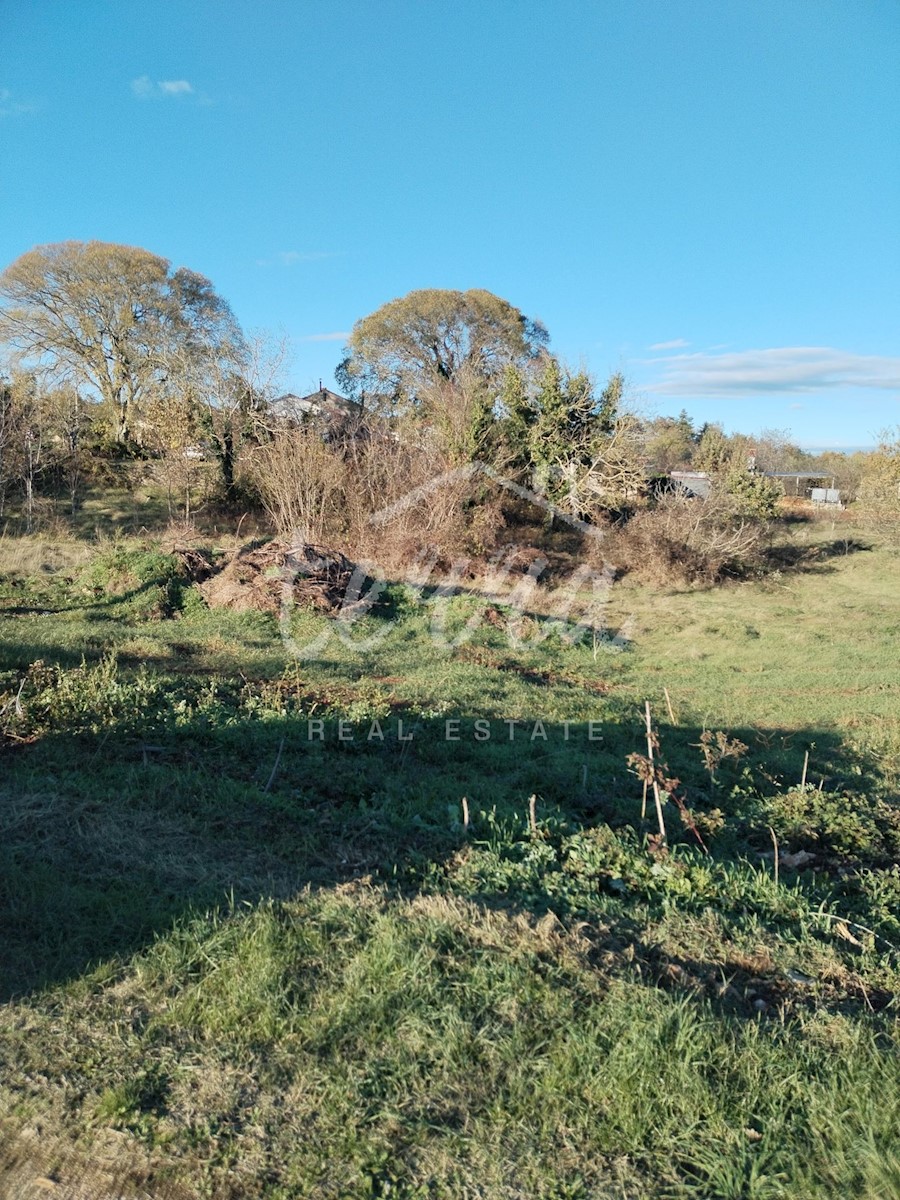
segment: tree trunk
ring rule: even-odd
[[[26,459],[26,468],[24,481],[25,487],[25,508],[26,532],[30,534],[34,531],[34,478],[37,466],[37,461],[40,455],[40,442],[36,453],[33,434],[29,430],[25,438]]]
[[[34,529],[34,510],[33,487],[33,478],[29,471],[25,478],[25,517],[26,533],[31,534]]]
[[[236,493],[234,473],[235,467],[234,435],[232,429],[226,429],[223,433],[221,441],[220,460],[224,499],[228,503],[233,503],[236,499]]]
[[[116,440],[117,444],[126,444],[129,439],[128,410],[128,402],[123,400],[119,404],[119,409],[117,417]]]

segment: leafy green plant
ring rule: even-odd
[[[96,556],[80,577],[81,588],[96,601],[112,608],[126,618],[143,620],[170,616],[181,607],[183,591],[187,586],[181,565],[177,557],[155,549],[133,549],[119,545]]]
[[[773,520],[778,514],[778,504],[783,494],[783,487],[779,481],[760,474],[741,469],[730,471],[725,480],[725,487],[728,493],[734,500],[737,512],[741,515],[765,521]]]

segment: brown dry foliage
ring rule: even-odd
[[[330,614],[341,606],[354,569],[352,563],[341,554],[304,543],[293,544],[285,540],[275,540],[261,544],[253,542],[236,550],[221,567],[212,564],[197,552],[189,561],[182,554],[182,560],[198,581],[199,588],[209,606],[277,613],[288,602],[304,604]]]
[[[326,442],[319,427],[313,424],[283,431],[257,450],[253,465],[253,478],[264,507],[278,532],[315,545],[331,539],[340,531],[342,503],[345,487],[345,464],[339,449]]]
[[[727,496],[706,499],[665,497],[655,508],[638,513],[619,530],[613,539],[612,554],[621,568],[648,582],[658,584],[711,584],[728,577],[744,576],[760,569],[767,540],[767,526],[759,520],[738,516]]]
[[[444,559],[489,554],[503,525],[502,509],[494,487],[480,475],[453,466],[442,444],[425,433],[400,437],[375,418],[353,436],[326,440],[317,424],[279,431],[254,457],[253,483],[277,532],[297,542],[340,546],[356,560],[373,560],[383,569],[398,568],[427,555]]]
[[[376,560],[383,569],[399,568],[427,554],[445,560],[468,555],[482,555],[493,549],[504,522],[499,499],[483,477],[452,466],[442,447],[427,439],[402,440],[376,428],[367,439],[354,441],[346,450],[347,488],[344,507],[347,542],[356,558]]]

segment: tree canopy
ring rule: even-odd
[[[355,394],[365,392],[383,406],[399,408],[420,404],[423,393],[437,384],[458,382],[464,375],[499,383],[506,365],[526,366],[538,360],[549,339],[546,329],[507,301],[482,288],[465,291],[426,289],[413,291],[386,304],[354,325],[338,375],[342,387]]]
[[[39,246],[23,254],[0,275],[0,338],[15,347],[22,360],[58,379],[69,381],[95,394],[107,408],[116,441],[125,442],[133,435],[133,412],[143,399],[157,398],[176,381],[178,363],[234,353],[242,344],[241,332],[229,307],[205,277],[183,267],[172,271],[169,261],[143,249],[108,243],[71,241]]]

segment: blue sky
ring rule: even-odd
[[[416,287],[489,288],[547,324],[557,353],[601,376],[623,369],[644,409],[720,421],[730,430],[788,429],[802,445],[864,445],[884,426],[900,424],[900,68],[900,4],[895,0],[480,0],[289,0],[20,0],[0,4],[0,264],[37,244],[74,238],[134,243],[208,275],[247,328],[280,330],[292,340],[293,360],[286,382],[296,390],[331,382],[346,330],[381,304]]]

